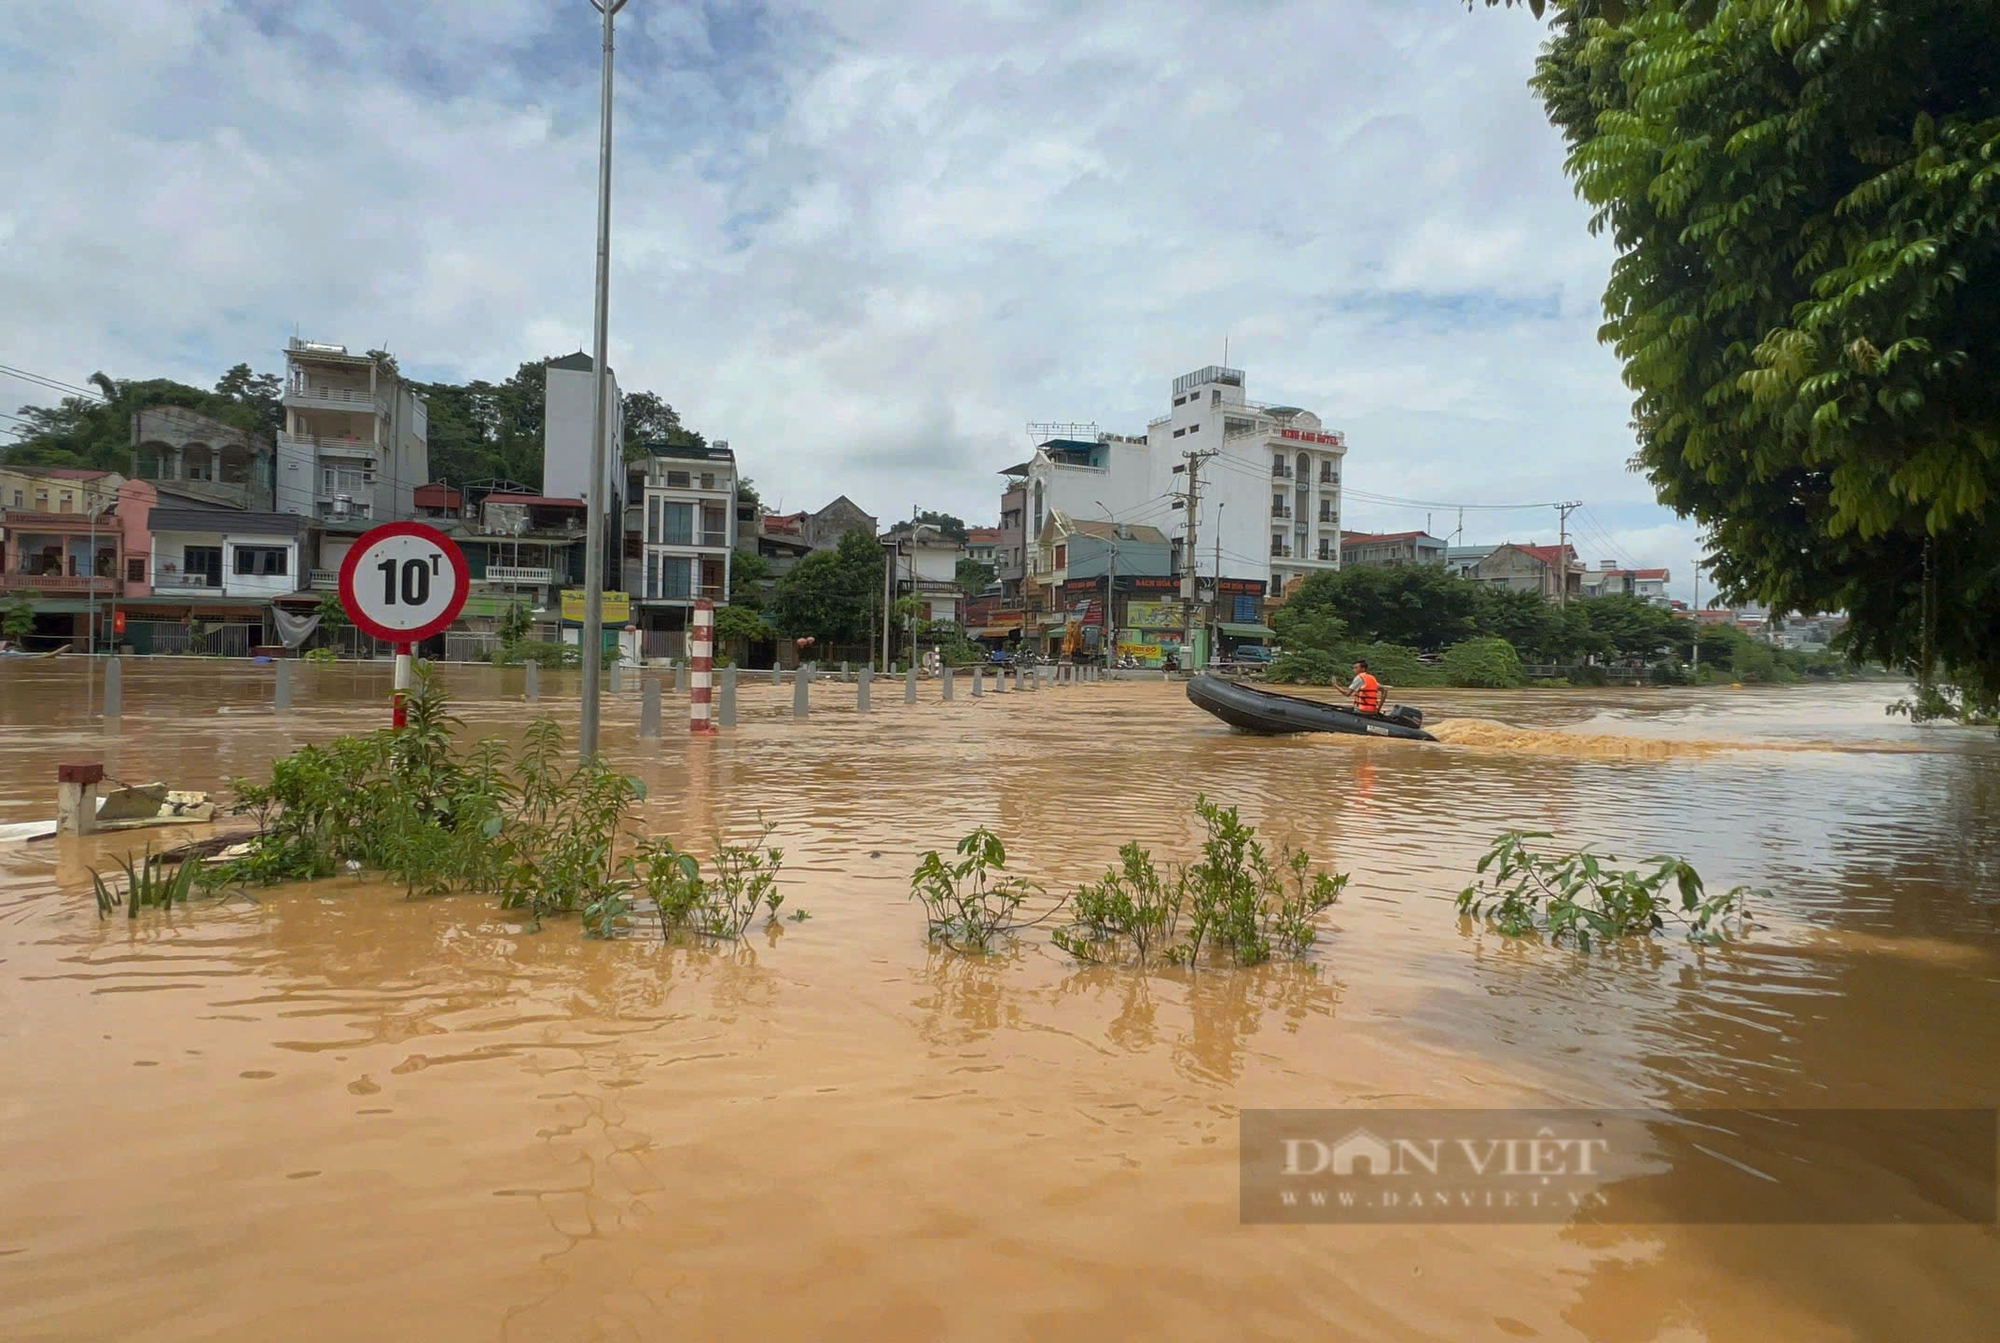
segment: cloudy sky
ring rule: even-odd
[[[1609,255],[1561,173],[1561,146],[1525,87],[1541,32],[1525,12],[1466,11],[1460,0],[714,0],[630,0],[620,21],[611,354],[623,385],[662,393],[694,428],[729,440],[772,502],[811,507],[842,491],[886,519],[920,504],[990,521],[1000,468],[1025,456],[1027,420],[1086,421],[1134,434],[1168,408],[1170,379],[1229,355],[1257,400],[1305,405],[1348,434],[1349,528],[1457,530],[1458,512],[1363,498],[1494,505],[1581,498],[1582,557],[1672,566],[1677,595],[1689,596],[1694,537],[1627,471],[1629,395],[1595,334]],[[95,370],[206,383],[239,359],[275,371],[287,335],[390,348],[423,378],[504,378],[523,360],[589,345],[594,258],[598,28],[589,0],[122,0],[110,5],[5,5],[0,39],[0,362],[76,383]],[[1553,511],[1468,511],[1465,541],[1554,540]],[[0,378],[6,408],[37,399],[35,388]]]

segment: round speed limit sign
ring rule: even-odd
[[[460,614],[469,593],[470,573],[465,557],[453,541],[438,530],[422,523],[400,522],[375,527],[358,538],[345,557],[340,571],[339,594],[348,616],[358,628],[372,637],[400,644],[416,642],[444,631]]]

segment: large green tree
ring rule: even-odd
[[[1287,630],[1321,613],[1336,617],[1353,640],[1362,643],[1382,642],[1422,648],[1440,648],[1478,633],[1479,594],[1476,585],[1451,575],[1442,565],[1362,565],[1311,574],[1285,604]]]
[[[1704,525],[1725,596],[1764,599],[1776,613],[1846,609],[1849,653],[1909,664],[1933,649],[1948,673],[1985,699],[2000,688],[2000,303],[2000,0],[1624,0],[1551,0],[1552,32],[1532,82],[1570,148],[1568,168],[1620,252],[1606,293],[1604,338],[1615,345],[1636,395],[1637,458],[1664,502]]]
[[[813,636],[822,647],[869,643],[873,633],[871,612],[879,614],[884,577],[884,552],[876,537],[864,528],[845,533],[835,550],[813,552],[798,561],[777,581],[771,611],[780,630],[789,637]]]

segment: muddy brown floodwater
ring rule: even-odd
[[[1992,1106],[2000,1073],[2000,755],[1990,734],[1917,729],[1881,714],[1896,686],[1693,692],[1422,692],[1457,744],[1234,736],[1167,685],[1092,686],[906,706],[892,692],[863,720],[847,688],[821,684],[813,717],[791,722],[788,690],[746,687],[743,726],[715,742],[639,741],[635,695],[606,707],[607,752],[650,784],[641,824],[687,841],[777,823],[787,907],[811,911],[729,952],[582,939],[573,920],[531,935],[479,896],[419,902],[353,877],[100,923],[87,870],[137,846],[132,837],[0,845],[0,1338],[23,1339],[1251,1338],[1990,1339],[2000,1316],[2000,1246],[1993,1227],[1244,1227],[1238,1217],[1236,1118],[1241,1107]],[[1309,965],[1191,973],[1073,967],[1038,933],[983,961],[929,950],[906,881],[918,853],[986,823],[1006,838],[1013,868],[1058,889],[1095,876],[1127,838],[1186,854],[1198,789],[1354,876]],[[214,789],[300,744],[384,721],[382,668],[302,669],[295,713],[274,717],[268,667],[129,661],[119,730],[87,716],[78,661],[0,666],[0,825],[51,815],[57,762],[100,758],[114,777]],[[1773,888],[1741,944],[1702,952],[1668,939],[1580,956],[1461,929],[1450,900],[1495,832],[1536,827],[1629,856],[1681,851],[1715,883]],[[471,731],[517,736],[529,717],[516,672],[447,671]],[[541,708],[574,721],[574,683],[550,676]]]

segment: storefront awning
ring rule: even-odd
[[[1222,634],[1234,638],[1267,638],[1275,636],[1275,631],[1267,626],[1251,623],[1221,622],[1218,627]]]

